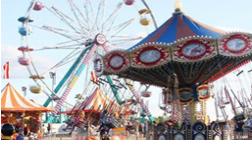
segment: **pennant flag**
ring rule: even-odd
[[[7,63],[3,66],[4,71],[3,76],[4,79],[9,79],[9,62],[5,62]]]

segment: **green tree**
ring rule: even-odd
[[[78,104],[82,102],[85,98],[82,96],[84,95],[78,94],[75,96],[76,101]]]
[[[157,116],[159,117],[154,117],[156,123],[160,123],[165,121],[165,118],[161,116]]]

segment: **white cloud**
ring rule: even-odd
[[[18,46],[11,46],[1,45],[1,62],[2,60],[1,66],[3,67],[4,64],[8,61],[9,61],[9,66],[10,66],[9,70],[10,74],[10,79],[13,78],[27,78],[30,76],[26,67],[19,64],[18,61],[18,57],[23,55],[22,54],[19,50],[18,52]],[[44,70],[49,69],[49,68],[48,64],[51,63],[55,63],[55,62],[37,54],[32,54],[32,56],[34,59],[34,61],[32,61],[36,64],[35,67],[40,71],[38,72],[43,72],[40,70]],[[2,69],[1,69],[2,71],[4,70]],[[35,75],[35,72],[34,73]]]

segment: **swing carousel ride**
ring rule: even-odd
[[[183,123],[181,128],[192,129],[200,125],[206,128],[210,121],[206,113],[207,100],[213,97],[215,101],[215,106],[218,120],[225,123],[228,119],[225,106],[231,104],[235,122],[250,117],[251,100],[245,89],[241,89],[238,94],[234,92],[225,75],[250,62],[252,47],[252,34],[244,32],[227,33],[198,22],[187,16],[181,10],[179,2],[175,3],[175,11],[165,23],[158,28],[154,17],[149,7],[145,1],[123,0],[107,5],[106,0],[93,1],[85,0],[82,4],[72,0],[67,0],[65,4],[50,1],[42,1],[33,0],[25,15],[17,20],[23,25],[19,29],[22,41],[21,45],[18,49],[23,55],[17,60],[21,65],[26,66],[31,78],[36,85],[30,87],[31,92],[36,93],[44,92],[48,98],[44,104],[47,108],[52,101],[56,102],[55,109],[45,122],[49,123],[58,117],[63,108],[72,109],[71,114],[75,107],[67,99],[72,90],[78,91],[83,97],[92,93],[97,87],[106,94],[113,103],[104,105],[111,110],[114,102],[135,112],[134,117],[148,117],[150,122],[155,121],[142,97],[151,97],[151,92],[147,90],[152,85],[163,89],[161,97],[160,109],[164,111],[164,115],[169,117],[164,123],[160,123],[152,130],[161,133],[163,139],[176,139],[174,135],[169,135],[167,131],[179,122]],[[56,73],[51,72],[63,73],[63,77],[55,88],[51,88],[45,80],[46,74],[50,73],[51,78],[54,78]],[[37,53],[50,59],[55,58],[57,62],[48,63],[48,67],[43,69],[36,65]],[[42,40],[41,45],[48,42],[48,46],[38,46],[31,41],[40,37],[40,35],[32,35],[32,28],[37,32],[47,34],[46,41]],[[197,135],[187,135],[178,138],[187,139],[196,139]],[[212,83],[221,78],[222,82],[215,88]],[[101,111],[105,109],[100,106],[95,109],[91,107],[92,111]],[[79,110],[85,110],[84,101],[79,106]],[[241,83],[239,75],[244,75],[245,71],[239,71],[237,77]],[[126,15],[127,11],[137,11],[133,14]],[[199,138],[209,139],[206,133]],[[156,30],[149,34],[147,28]],[[223,132],[219,138],[225,139]],[[214,124],[211,128],[217,128]],[[222,116],[218,115],[221,110]],[[156,140],[159,136],[155,134]],[[95,114],[87,114],[90,116]]]
[[[215,99],[217,118],[220,122],[227,122],[228,116],[225,111],[225,105],[231,104],[235,122],[243,120],[251,117],[251,97],[246,92],[244,88],[249,87],[251,90],[251,83],[247,81],[247,86],[240,89],[238,93],[234,92],[225,75],[235,70],[238,70],[237,76],[241,84],[240,75],[246,71],[239,71],[240,67],[250,62],[252,49],[252,37],[251,33],[241,32],[237,32],[227,33],[196,21],[185,14],[181,10],[181,3],[175,3],[175,11],[167,21],[137,44],[126,50],[115,50],[103,56],[104,75],[116,75],[122,78],[129,79],[145,84],[157,86],[163,88],[162,99],[162,103],[159,108],[164,111],[164,115],[170,112],[170,117],[165,123],[166,126],[173,126],[180,121],[187,125],[195,126],[201,125],[202,129],[196,131],[196,134],[203,130],[211,123],[206,113],[206,103],[212,96]],[[165,134],[160,139],[169,139],[175,137],[168,135],[164,125],[160,123],[160,127],[155,130]],[[222,86],[219,87],[215,97],[212,83],[222,77]],[[194,132],[189,139],[197,138],[208,139],[205,132],[203,137],[199,136],[197,137]],[[218,113],[220,110],[222,114],[222,118]],[[217,138],[225,138],[222,135]],[[234,104],[236,100],[238,106]],[[250,72],[250,69],[245,72]]]

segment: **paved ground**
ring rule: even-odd
[[[56,137],[58,138],[54,137],[44,137],[44,140],[74,140],[72,138],[68,137],[61,137],[63,138]],[[129,137],[125,140],[137,140],[136,137]],[[145,139],[143,136],[142,138],[138,138],[138,140],[145,140]]]

